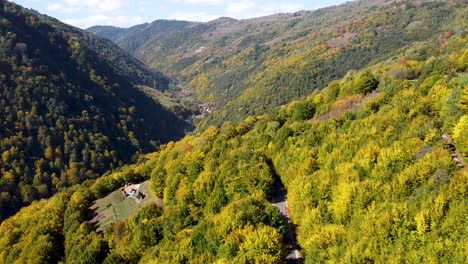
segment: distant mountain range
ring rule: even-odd
[[[88,31],[111,40],[153,69],[157,69],[183,84],[194,92],[199,101],[215,105],[216,111],[200,127],[215,124],[219,125],[226,121],[239,121],[247,116],[271,112],[278,106],[323,88],[331,81],[342,77],[350,70],[357,70],[404,53],[425,49],[428,57],[436,46],[441,32],[459,32],[465,30],[459,22],[464,12],[464,1],[406,1],[366,0],[351,2],[338,6],[311,11],[305,11],[289,14],[281,14],[245,20],[222,18],[205,23],[178,21],[158,20],[152,23],[139,25],[126,29],[102,26],[91,27]]]

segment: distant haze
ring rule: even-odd
[[[86,28],[96,25],[109,25],[121,27],[128,27],[146,22],[151,22],[157,19],[170,19],[194,21],[209,21],[224,16],[240,19],[270,15],[275,13],[292,12],[303,10],[311,10],[347,2],[343,0],[275,0],[271,1],[261,0],[18,0],[13,1],[25,7],[34,9],[42,13],[55,17],[66,23],[82,28]]]

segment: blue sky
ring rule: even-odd
[[[15,2],[25,7],[32,8],[41,12],[57,18],[65,22],[82,28],[86,28],[95,25],[112,25],[122,27],[126,27],[147,22],[151,22],[158,19],[172,19],[196,21],[209,21],[222,16],[226,16],[239,19],[256,17],[283,12],[293,12],[301,10],[313,10],[319,8],[338,4],[346,2],[346,0],[266,0],[16,0]]]

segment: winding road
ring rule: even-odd
[[[303,258],[298,246],[296,242],[296,237],[292,223],[289,216],[288,206],[285,192],[282,185],[278,181],[275,185],[275,188],[273,198],[272,205],[278,208],[282,214],[284,220],[286,224],[286,233],[284,238],[286,243],[291,246],[291,250],[286,258],[286,262],[289,264],[301,264]]]

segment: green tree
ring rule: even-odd
[[[378,81],[370,71],[364,71],[357,76],[354,83],[354,89],[355,93],[359,93],[366,94],[377,88],[377,87],[379,83]]]
[[[315,113],[316,107],[312,100],[308,100],[301,102],[297,105],[294,108],[291,116],[293,120],[305,120],[309,119],[313,117]]]

